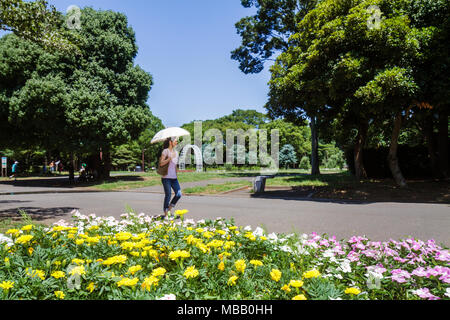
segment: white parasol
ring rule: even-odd
[[[155,135],[151,141],[151,145],[152,144],[165,141],[167,138],[176,137],[180,137],[190,135],[190,134],[187,130],[177,127],[169,127],[171,128],[167,128],[160,131],[156,134]]]

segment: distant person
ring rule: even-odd
[[[63,170],[63,165],[61,161],[59,161],[58,168],[57,166],[59,174],[61,174]]]
[[[18,166],[19,162],[17,161],[16,160],[12,166],[12,175],[9,177],[12,179],[14,177],[15,182],[17,179]]]
[[[182,196],[181,189],[177,176],[178,153],[175,149],[178,143],[176,136],[171,138],[169,138],[164,142],[163,149],[159,162],[159,166],[162,167],[168,164],[167,173],[166,175],[162,176],[162,182],[165,194],[163,209],[164,215],[167,219],[168,216],[175,207],[177,203]],[[171,196],[171,189],[173,189],[175,194],[172,200],[170,200]],[[162,215],[159,217],[163,217]]]
[[[54,161],[52,161],[49,166],[50,168],[50,172],[53,173],[55,164],[54,165]]]

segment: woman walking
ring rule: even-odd
[[[163,207],[164,217],[168,217],[181,197],[182,196],[181,189],[180,185],[177,178],[177,173],[178,153],[175,149],[178,143],[177,137],[173,137],[165,140],[162,153],[159,162],[159,166],[162,167],[166,166],[168,163],[167,174],[162,177],[162,182],[164,189],[165,194]],[[171,189],[173,189],[175,194],[171,201]]]

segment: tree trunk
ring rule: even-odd
[[[394,179],[397,184],[401,187],[407,187],[406,181],[400,169],[398,162],[397,152],[398,148],[398,139],[400,131],[402,124],[402,114],[400,110],[397,114],[394,122],[394,126],[392,134],[390,147],[388,157],[388,161],[391,172]]]
[[[448,110],[444,108],[439,112],[438,135],[438,143],[439,163],[439,167],[440,175],[443,179],[448,177],[449,163],[448,165],[449,160],[448,151],[448,133],[449,135],[448,126]]]
[[[433,177],[435,178],[439,178],[439,167],[436,154],[436,148],[435,143],[434,130],[433,115],[431,115],[425,119],[424,130],[425,137],[426,139],[428,152],[430,160],[430,164]]]
[[[367,135],[368,129],[368,124],[366,120],[362,121],[361,120],[358,131],[358,135],[354,150],[354,157],[355,175],[358,180],[363,179],[367,179],[367,175],[363,162],[363,149]]]
[[[108,179],[110,178],[111,164],[111,156],[109,148],[105,149],[104,151],[103,149],[103,163],[102,178],[104,179]]]
[[[319,161],[318,150],[318,131],[317,127],[316,118],[314,115],[312,118],[311,116],[311,144],[312,148],[311,163],[312,167],[311,171],[311,175],[320,175]]]

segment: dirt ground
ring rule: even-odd
[[[403,188],[398,187],[391,178],[382,180],[374,180],[362,181],[358,183],[349,183],[335,184],[332,186],[305,186],[283,187],[273,187],[267,186],[265,190],[265,195],[284,196],[309,197],[315,199],[328,199],[351,200],[378,202],[398,202],[421,203],[450,203],[450,181],[418,180],[407,180],[407,187]]]

